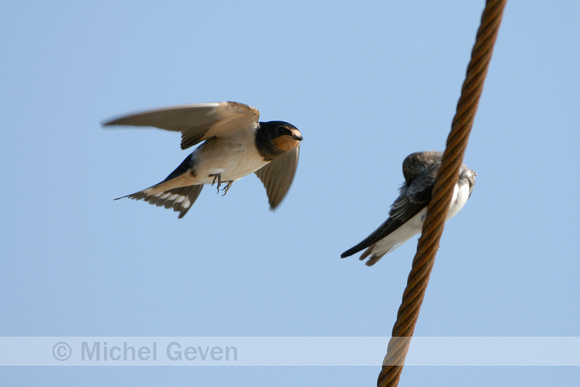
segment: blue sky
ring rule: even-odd
[[[370,269],[353,257],[341,260],[339,254],[365,237],[384,221],[402,180],[401,162],[410,152],[444,148],[483,7],[483,2],[279,2],[171,1],[75,2],[27,1],[0,4],[0,90],[3,199],[0,205],[0,240],[3,269],[0,273],[0,336],[390,336],[416,246],[415,238]],[[507,7],[464,162],[478,173],[476,189],[463,211],[447,224],[415,333],[419,336],[580,336],[578,234],[578,135],[580,3],[565,1],[510,1]],[[125,113],[172,105],[227,100],[243,102],[260,109],[262,120],[285,120],[299,127],[304,137],[298,171],[291,190],[277,211],[270,212],[262,185],[254,175],[236,182],[225,198],[207,188],[184,219],[178,220],[175,213],[134,201],[111,199],[148,187],[168,175],[188,153],[180,150],[178,134],[146,129],[102,130],[99,122]],[[378,367],[100,367],[4,368],[1,372],[7,385],[123,385],[275,385],[279,386],[374,385]],[[406,367],[400,385],[579,385],[579,367]]]

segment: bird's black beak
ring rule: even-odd
[[[304,138],[300,135],[293,135],[292,137],[297,140],[300,141],[304,140],[302,139]]]

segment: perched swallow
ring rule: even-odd
[[[249,174],[256,173],[265,187],[271,209],[275,209],[284,198],[293,180],[298,163],[300,142],[303,138],[299,130],[291,124],[281,121],[259,122],[259,110],[244,104],[233,102],[220,102],[188,105],[149,111],[125,116],[102,124],[106,126],[114,125],[149,126],[171,131],[181,132],[181,148],[186,149],[203,141],[165,180],[151,187],[135,193],[121,197],[142,200],[154,205],[170,208],[179,213],[179,218],[183,217],[191,207],[199,195],[204,184],[217,184],[218,193],[222,183],[226,183],[222,191],[226,194],[233,182]]]
[[[400,189],[400,195],[391,206],[388,219],[376,230],[364,240],[341,255],[342,258],[350,256],[362,250],[367,249],[360,257],[361,261],[368,257],[367,266],[372,266],[386,254],[394,250],[415,235],[421,233],[423,224],[427,213],[427,205],[431,199],[432,191],[441,164],[442,152],[428,151],[414,153],[407,156],[403,163],[403,173],[405,181]],[[463,164],[454,190],[448,214],[446,220],[450,219],[460,211],[472,193],[475,182],[476,173]]]

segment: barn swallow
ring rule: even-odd
[[[140,126],[149,126],[171,131],[181,132],[181,148],[186,149],[203,141],[165,180],[144,190],[121,197],[142,200],[154,205],[170,208],[179,213],[179,218],[183,217],[191,207],[199,195],[204,184],[217,184],[217,191],[224,183],[223,194],[227,193],[233,182],[252,173],[256,173],[265,187],[271,209],[275,209],[284,198],[293,180],[298,163],[300,142],[303,138],[299,130],[291,124],[281,121],[259,122],[259,110],[244,104],[233,102],[218,102],[187,105],[143,112],[122,117],[103,123],[104,126],[117,125]]]
[[[403,173],[405,180],[400,189],[400,194],[391,207],[388,218],[378,229],[357,245],[341,254],[341,259],[350,256],[366,248],[359,260],[369,259],[365,265],[372,266],[386,254],[394,250],[415,235],[421,233],[423,224],[427,213],[427,207],[431,199],[432,191],[441,164],[442,152],[428,151],[413,153],[406,157],[403,163]],[[446,220],[450,219],[460,211],[472,193],[475,182],[476,173],[466,166],[462,165],[457,183],[454,188],[452,199]]]

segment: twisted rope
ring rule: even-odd
[[[503,13],[507,0],[487,0],[466,74],[456,112],[443,156],[439,175],[434,186],[432,199],[429,204],[427,215],[411,270],[388,348],[378,380],[378,387],[397,386],[409,347],[439,245],[454,187],[457,181],[484,83],[485,78]]]

